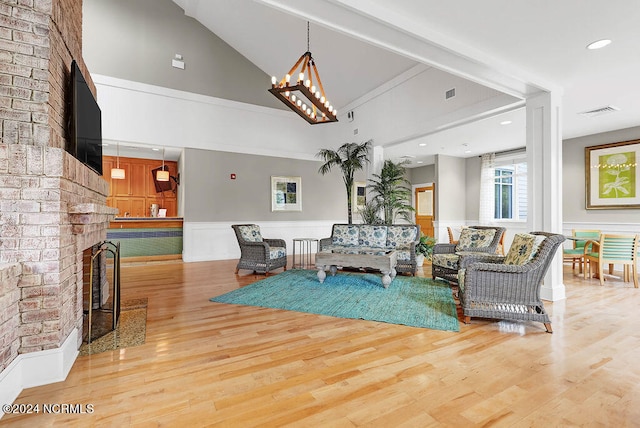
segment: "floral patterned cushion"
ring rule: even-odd
[[[486,248],[491,244],[494,238],[496,231],[495,229],[484,229],[464,228],[461,233],[456,247],[456,251],[462,251],[474,248]]]
[[[446,253],[442,254],[434,254],[432,258],[432,264],[438,266],[450,269],[457,270],[458,268],[459,256],[454,253]]]
[[[401,249],[410,249],[411,243],[417,241],[417,228],[414,226],[407,227],[401,226],[387,226],[387,241],[386,245],[388,248]]]
[[[397,256],[397,260],[400,261],[410,261],[411,259],[411,251],[409,250],[396,250]]]
[[[509,251],[505,257],[504,264],[509,265],[524,265],[534,257],[541,244],[545,237],[542,235],[535,235],[524,233],[520,233],[515,235]]]
[[[359,225],[334,225],[332,235],[332,243],[334,244],[346,246],[357,246],[359,243]]]
[[[286,257],[286,249],[283,247],[270,247],[269,246],[270,250],[269,258],[273,260],[273,259],[277,259],[282,257]]]
[[[386,246],[387,236],[387,226],[361,225],[359,228],[359,245],[363,246],[383,248]]]
[[[263,242],[262,235],[261,237],[260,229],[258,225],[246,225],[244,226],[239,226],[238,228],[242,237],[245,241],[254,242]]]

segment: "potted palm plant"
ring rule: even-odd
[[[411,215],[414,209],[411,205],[411,194],[410,183],[406,178],[405,162],[397,163],[387,159],[383,164],[380,174],[373,174],[374,178],[370,179],[367,187],[373,196],[377,206],[381,211],[384,224],[389,225],[394,224],[399,216],[409,222],[412,220]]]
[[[324,161],[318,172],[323,175],[327,174],[334,167],[339,168],[343,174],[343,180],[346,188],[347,198],[348,223],[352,225],[352,194],[354,182],[354,175],[355,171],[364,169],[365,164],[369,162],[368,156],[371,145],[371,140],[360,144],[354,143],[345,143],[336,150],[326,149],[322,149],[315,155]]]
[[[422,266],[425,260],[431,260],[433,252],[433,248],[436,242],[434,237],[430,237],[422,234],[419,241],[416,245],[416,262],[418,266]]]

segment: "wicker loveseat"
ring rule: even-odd
[[[262,237],[259,226],[254,224],[238,224],[232,226],[236,236],[241,252],[241,256],[236,268],[236,274],[242,269],[252,270],[255,272],[267,274],[270,271],[282,267],[286,270],[287,259],[286,242],[282,239],[267,239]]]
[[[563,235],[540,232],[531,232],[531,234],[516,234],[510,249],[506,256],[483,254],[464,255],[460,257],[459,288],[459,295],[465,322],[469,324],[471,317],[516,320],[544,322],[547,332],[552,333],[551,323],[540,296],[540,290],[543,279],[558,248],[565,239]]]
[[[440,243],[435,245],[433,249],[432,266],[432,276],[434,280],[438,277],[457,284],[458,280],[459,259],[461,255],[466,255],[472,253],[495,254],[502,237],[506,230],[504,227],[484,226],[471,226],[463,230],[457,243]]]
[[[397,261],[396,272],[401,273],[407,273],[414,275],[417,268],[415,247],[419,239],[419,228],[416,224],[394,225],[339,224],[333,224],[331,237],[320,239],[319,244],[319,252],[329,252],[333,251],[344,252],[380,251],[380,249],[393,250],[397,251]]]

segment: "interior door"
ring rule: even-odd
[[[424,235],[432,237],[434,236],[434,228],[433,224],[435,211],[435,199],[434,184],[424,187],[415,188],[415,196],[416,224],[419,225],[421,230]]]

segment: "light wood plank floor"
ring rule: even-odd
[[[235,261],[191,263],[172,262],[123,265],[123,299],[148,298],[147,344],[78,358],[65,382],[24,390],[15,403],[56,403],[93,404],[93,415],[5,415],[0,426],[230,426],[370,427],[485,426],[524,427],[578,426],[627,427],[640,425],[640,290],[611,276],[602,288],[596,280],[583,281],[565,265],[566,300],[545,304],[552,315],[554,334],[547,334],[542,324],[475,319],[456,333],[260,308],[210,303],[209,298],[263,278],[245,271],[234,276]],[[429,266],[419,275],[430,276]]]

